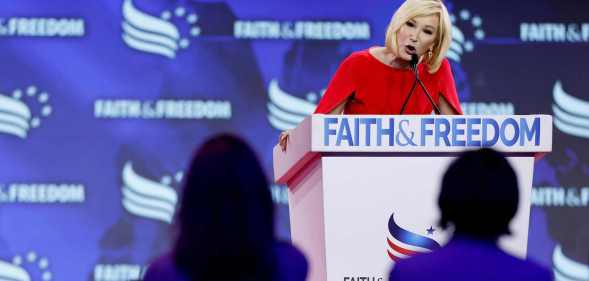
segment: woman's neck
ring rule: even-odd
[[[394,54],[385,47],[383,47],[382,50],[382,55],[385,63],[390,66],[394,68],[401,69],[409,69],[410,67],[410,62],[403,59],[399,56],[395,56]]]

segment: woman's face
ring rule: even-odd
[[[429,15],[427,16],[418,16],[411,19],[401,26],[397,33],[398,56],[403,59],[409,61],[411,60],[411,55],[415,54],[420,57],[433,47],[436,38],[437,30],[439,27],[439,15]]]

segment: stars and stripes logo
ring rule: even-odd
[[[190,12],[185,8],[180,6],[175,9],[163,11],[160,17],[155,16],[144,12],[135,7],[133,0],[124,0],[122,8],[123,14],[122,30],[123,30],[122,38],[126,45],[134,49],[148,53],[164,56],[173,59],[179,50],[188,48],[190,44],[190,37],[197,37],[201,34],[201,30],[198,24],[198,15]],[[178,26],[172,22],[183,19],[190,30],[190,36],[181,33]]]
[[[0,92],[0,133],[16,136],[23,139],[27,138],[28,134],[31,129],[38,128],[41,124],[42,120],[48,117],[52,114],[53,109],[49,102],[49,95],[46,91],[42,91],[36,85],[31,85],[23,89],[16,89],[12,91],[12,95],[4,95]]]
[[[432,239],[409,231],[398,225],[394,218],[394,213],[390,216],[388,224],[389,234],[387,238],[387,253],[391,260],[395,262],[401,259],[420,253],[426,253],[440,248],[441,247],[439,243]],[[426,231],[429,235],[433,235],[435,229],[431,226]]]

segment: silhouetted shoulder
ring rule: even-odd
[[[532,261],[524,260],[508,255],[507,256],[512,259],[512,264],[514,265],[512,268],[512,274],[522,279],[519,280],[535,280],[544,281],[553,280],[553,276],[552,272],[536,263]]]
[[[303,253],[290,243],[284,242],[277,242],[275,248],[275,252],[277,259],[277,265],[278,279],[276,280],[283,281],[302,281],[306,280],[307,275],[308,271],[308,264],[306,259]]]
[[[410,280],[467,281],[473,280],[484,281],[508,281],[531,280],[545,281],[552,280],[552,274],[546,269],[532,262],[523,260],[509,255],[497,247],[491,242],[486,242],[470,240],[455,239],[442,248],[431,253],[417,255],[397,262],[390,273],[389,280],[399,281]]]
[[[174,263],[171,254],[167,254],[157,258],[149,265],[147,270],[144,276],[143,281],[187,281],[189,280],[185,274],[180,271]]]

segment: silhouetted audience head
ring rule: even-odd
[[[478,280],[485,281],[530,280],[545,281],[554,280],[551,272],[533,262],[513,256],[501,249],[497,242],[501,235],[510,233],[509,224],[517,212],[519,196],[518,184],[515,172],[506,159],[501,153],[490,149],[482,149],[463,153],[451,164],[444,175],[438,201],[441,212],[440,224],[443,228],[454,227],[454,235],[444,246],[429,253],[420,254],[396,262],[388,278],[393,281],[424,280],[442,280],[463,281]]]
[[[445,228],[453,226],[456,234],[462,234],[479,238],[496,240],[500,236],[504,234],[510,234],[509,223],[516,213],[519,199],[518,186],[516,174],[504,156],[499,152],[489,149],[482,149],[466,152],[453,162],[444,175],[438,203],[441,210],[440,227]]]
[[[205,142],[197,151],[193,158],[186,176],[184,190],[178,214],[179,236],[174,246],[173,258],[178,267],[193,280],[272,280],[274,273],[274,264],[273,205],[265,174],[252,149],[243,141],[231,135],[220,135]]]

